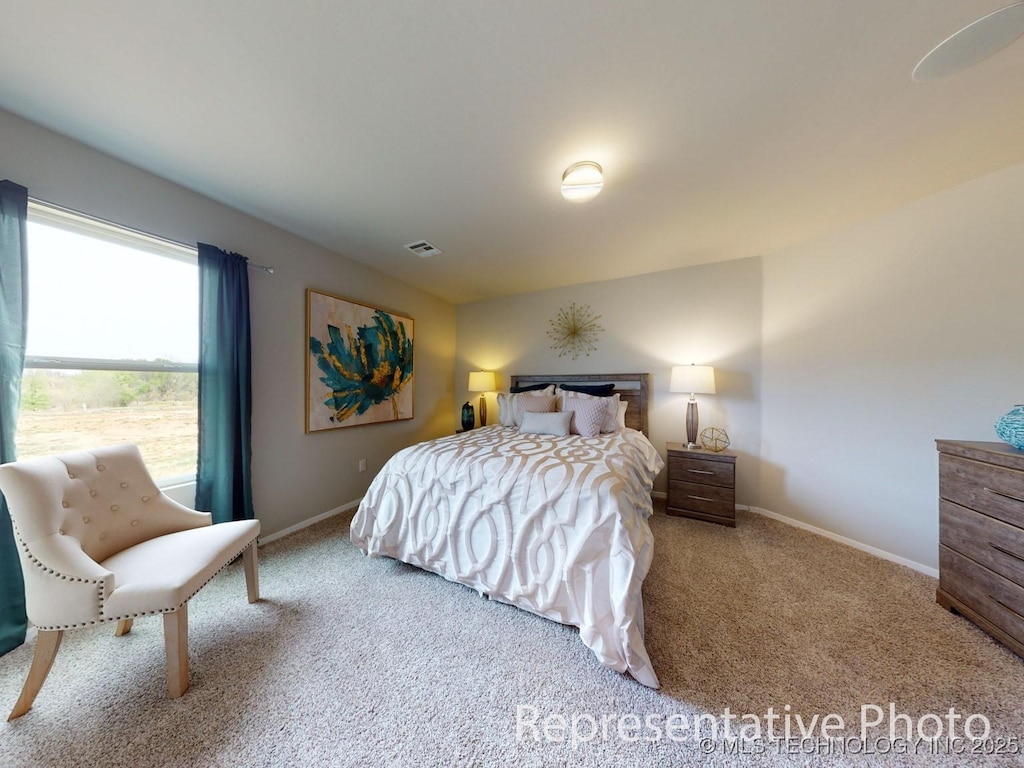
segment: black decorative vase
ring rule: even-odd
[[[461,416],[462,428],[465,430],[472,430],[475,425],[475,414],[473,406],[467,401],[462,407]]]

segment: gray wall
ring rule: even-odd
[[[254,507],[268,535],[360,497],[372,477],[393,452],[413,442],[450,433],[453,423],[453,364],[455,344],[455,310],[447,302],[279,229],[0,110],[0,177],[26,185],[32,197],[184,243],[207,242],[244,254],[254,262],[274,266],[274,276],[254,271],[250,273],[253,355],[253,463]],[[416,324],[415,420],[350,428],[304,435],[305,290],[308,286],[414,317]],[[369,461],[366,474],[356,472],[359,458]]]
[[[938,563],[936,438],[996,441],[993,420],[1024,399],[1024,315],[1021,298],[1024,287],[1024,165],[1018,165],[928,198],[825,239],[764,258],[764,292],[761,481],[760,506],[932,567]]]
[[[686,395],[668,393],[669,373],[673,365],[694,363],[715,365],[717,395],[698,396],[701,429],[711,426],[725,427],[739,456],[737,469],[738,501],[744,504],[756,504],[758,476],[756,457],[760,446],[760,377],[761,259],[750,258],[603,282],[585,284],[461,305],[457,308],[458,350],[455,374],[456,408],[469,398],[475,404],[478,395],[467,392],[469,370],[498,370],[500,387],[507,390],[509,374],[650,372],[652,376],[652,401],[650,409],[650,438],[664,458],[666,441],[685,441]],[[593,354],[574,360],[559,356],[547,334],[551,318],[572,302],[589,305],[604,328]],[[497,407],[493,397],[489,400],[489,420],[497,420]],[[666,488],[663,475],[656,484],[658,491]]]

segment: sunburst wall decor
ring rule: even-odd
[[[554,341],[552,348],[559,351],[559,357],[570,355],[574,361],[582,354],[589,356],[590,352],[595,351],[598,334],[605,329],[597,323],[601,316],[593,314],[589,306],[572,304],[560,309],[556,317],[551,320],[548,334]]]

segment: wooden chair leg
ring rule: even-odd
[[[188,623],[187,616],[187,602],[175,611],[163,614],[167,677],[167,689],[169,698],[177,698],[183,695],[189,687]]]
[[[118,622],[115,632],[115,636],[119,637],[127,634],[131,631],[133,624],[133,619],[125,619]]]
[[[249,603],[256,603],[259,599],[258,555],[257,543],[255,539],[243,553],[243,560],[246,582]]]
[[[32,664],[21,693],[8,719],[13,720],[28,712],[47,677],[59,648],[63,635],[63,630],[42,630],[38,631]]]

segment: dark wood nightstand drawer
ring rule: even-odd
[[[1018,642],[1024,642],[1024,588],[991,571],[968,558],[945,546],[940,546],[940,589],[960,601],[983,618]]]
[[[698,512],[707,515],[735,520],[735,495],[733,489],[670,480],[667,509],[670,513],[674,510]]]
[[[955,550],[991,570],[1019,584],[1024,585],[1024,530],[945,500],[940,500],[940,543]]]
[[[939,469],[939,483],[940,497],[999,519],[1019,528],[1024,528],[1024,472],[992,464],[975,461],[956,456],[940,454]]]
[[[684,456],[672,455],[669,464],[669,480],[703,484],[733,488],[735,481],[734,477],[735,473],[734,465],[730,463],[689,458]]]

